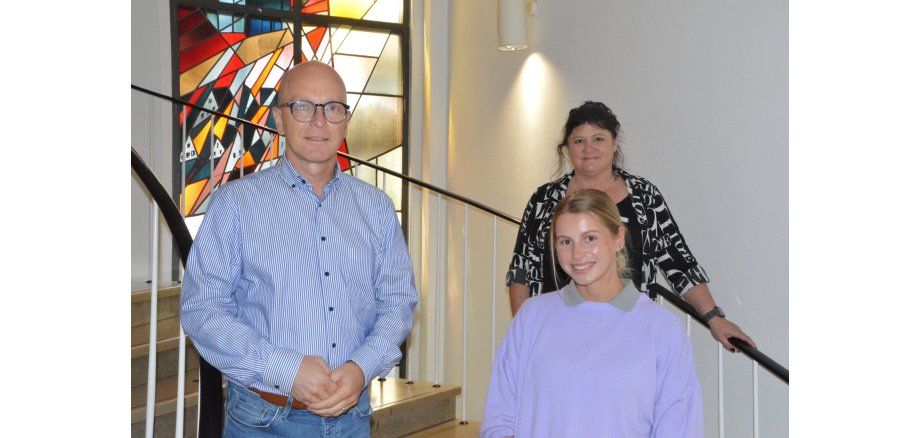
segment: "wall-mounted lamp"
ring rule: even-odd
[[[535,0],[497,0],[498,8],[498,20],[499,42],[498,49],[501,51],[513,51],[526,49],[528,47],[527,42],[526,15],[534,15]]]

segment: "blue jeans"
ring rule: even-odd
[[[227,438],[260,437],[321,437],[325,438],[336,437],[346,438],[370,436],[370,417],[371,413],[369,391],[366,387],[362,393],[357,404],[345,413],[337,417],[321,417],[304,410],[291,409],[291,399],[283,408],[263,400],[256,394],[240,386],[228,382],[228,390],[223,437]]]

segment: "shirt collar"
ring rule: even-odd
[[[282,179],[293,188],[302,185],[312,188],[312,186],[309,181],[304,178],[293,166],[287,158],[283,156],[279,160],[278,167],[280,167]],[[336,160],[333,179],[326,185],[334,189],[338,189],[342,183],[341,172],[338,161]]]
[[[638,300],[640,292],[635,287],[632,281],[624,278],[620,280],[624,283],[624,288],[618,295],[606,302],[609,304],[624,311],[628,312],[632,310]],[[564,303],[570,307],[574,307],[586,301],[580,294],[577,289],[574,281],[570,281],[560,292]]]

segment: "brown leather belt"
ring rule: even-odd
[[[281,407],[285,407],[288,401],[288,397],[282,395],[266,392],[253,388],[249,388],[249,390],[257,394],[264,400],[274,405]],[[291,408],[298,410],[307,410],[307,405],[293,398]]]

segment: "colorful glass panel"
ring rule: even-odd
[[[298,2],[301,0],[226,0],[219,0],[219,3],[224,3],[242,5],[255,7],[264,9],[279,10],[291,10],[292,3]]]
[[[307,17],[287,16],[283,19],[261,15],[177,6],[178,85],[180,98],[204,108],[274,129],[270,108],[277,104],[277,91],[281,75],[297,61],[319,60],[335,67],[345,81],[352,112],[348,138],[340,150],[363,159],[377,160],[384,156],[392,169],[402,169],[404,106],[400,36],[389,31],[354,29],[350,26],[328,26],[302,25],[297,35],[292,31],[299,20],[308,21]],[[184,172],[185,196],[185,215],[190,216],[204,213],[212,190],[229,181],[270,166],[284,153],[284,139],[263,129],[252,127],[195,109],[179,116],[179,126],[184,133],[178,161]],[[358,18],[372,16],[402,17],[402,1],[297,1],[238,1],[225,3],[280,10],[294,4],[318,14],[351,14]],[[357,174],[348,160],[339,158],[341,169]],[[387,189],[395,203],[398,207],[401,190]],[[380,7],[388,5],[397,10],[383,14]],[[387,180],[375,177],[379,187]],[[298,44],[301,53],[294,53]]]
[[[289,24],[272,18],[223,14],[180,7],[178,28],[186,32],[179,35],[179,98],[205,108],[272,128],[269,107],[275,104],[277,87],[282,73],[293,65],[294,38]],[[188,115],[180,118],[180,127],[185,133],[181,158],[183,162],[186,188],[185,215],[201,214],[206,208],[209,196],[216,187],[240,176],[241,172],[251,173],[273,162],[280,155],[279,143],[273,134],[229,119],[217,117],[196,109],[188,109]],[[236,32],[241,27],[233,23],[243,23],[247,33]]]
[[[395,23],[403,23],[403,0],[303,0],[301,12],[307,14],[328,15],[334,17],[350,18]]]

